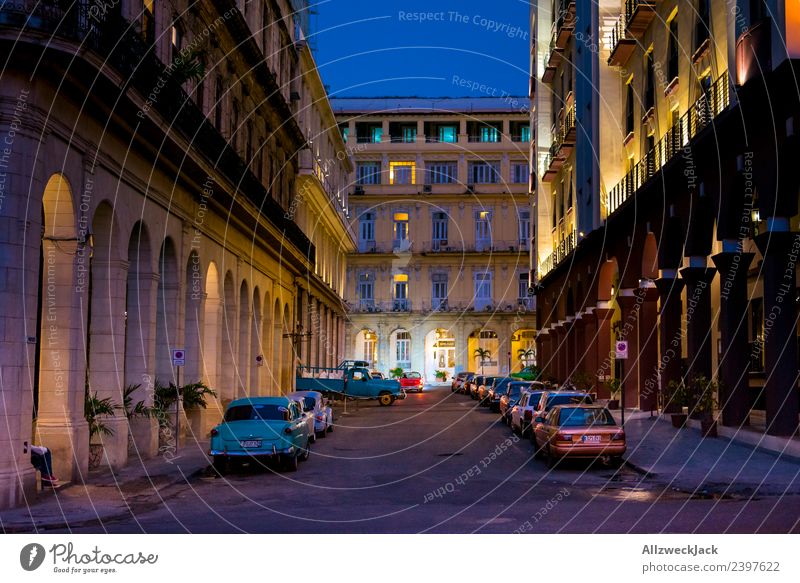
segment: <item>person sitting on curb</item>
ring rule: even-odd
[[[51,451],[46,447],[33,445],[31,448],[31,463],[41,474],[42,485],[52,487],[56,485],[59,480],[53,475],[52,468],[52,460]]]

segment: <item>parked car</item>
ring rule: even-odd
[[[534,424],[534,431],[536,423],[535,419],[538,417],[544,417],[554,406],[563,405],[594,404],[592,396],[584,391],[568,390],[548,390],[543,392],[535,410],[532,415]],[[533,439],[535,433],[531,432],[531,438]]]
[[[528,381],[519,381],[513,380],[508,383],[505,393],[502,393],[498,404],[498,409],[501,416],[506,424],[510,424],[510,416],[511,408],[518,402],[522,392],[530,388],[532,383]]]
[[[502,395],[506,393],[509,385],[514,379],[507,377],[496,377],[492,386],[488,392],[488,396],[486,400],[487,404],[492,412],[500,412],[499,406]]]
[[[482,375],[476,375],[470,383],[469,388],[469,393],[472,399],[478,399],[478,391],[479,387],[485,383],[486,377]]]
[[[422,376],[419,372],[413,371],[411,372],[403,373],[399,378],[401,386],[406,392],[416,391],[417,392],[423,392],[424,380]]]
[[[537,409],[542,395],[545,391],[541,390],[531,390],[529,389],[521,392],[519,401],[512,409],[510,416],[510,426],[513,432],[518,433],[524,437],[530,433],[534,417],[534,413]]]
[[[511,373],[511,377],[516,379],[521,380],[533,381],[538,379],[541,373],[538,368],[534,365],[528,365],[521,370],[517,372]]]
[[[467,380],[468,376],[474,375],[474,373],[468,372],[458,372],[453,378],[451,382],[451,391],[454,392],[459,391],[464,384]]]
[[[350,363],[360,361],[344,361],[338,368],[307,367],[297,367],[296,388],[300,390],[309,390],[316,391],[326,394],[334,393],[357,399],[377,399],[382,406],[390,406],[397,400],[406,399],[406,394],[398,380],[374,379],[366,367],[349,367]]]
[[[626,442],[624,430],[619,427],[610,412],[604,406],[580,404],[582,405],[555,405],[545,417],[538,417],[534,438],[536,456],[544,456],[551,468],[560,458],[587,458],[591,459],[606,458],[615,466],[622,464],[622,457],[626,450]]]
[[[496,379],[501,379],[502,377],[488,376],[484,378],[484,382],[478,387],[477,394],[477,398],[481,406],[487,406],[488,404],[487,400],[489,391]]]
[[[326,402],[321,393],[314,391],[297,391],[287,396],[296,400],[300,399],[304,412],[313,418],[313,430],[316,436],[323,438],[333,430],[333,414],[332,409]]]
[[[223,422],[212,429],[209,452],[213,460],[213,465],[218,473],[223,474],[228,470],[231,461],[245,461],[255,459],[278,459],[286,470],[295,471],[298,466],[298,461],[308,459],[310,450],[311,436],[306,416],[297,402],[287,397],[254,397],[234,400],[227,407],[224,414]]]

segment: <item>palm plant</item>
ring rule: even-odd
[[[480,347],[474,350],[474,356],[480,358],[481,364],[481,374],[484,375],[484,365],[485,361],[491,359],[491,353],[488,349],[480,348]]]
[[[123,409],[126,417],[129,421],[134,418],[139,417],[149,418],[153,412],[152,408],[147,406],[142,399],[134,404],[133,399],[133,394],[142,387],[140,384],[126,386],[123,392]]]
[[[84,416],[88,424],[90,437],[90,441],[96,435],[106,436],[110,437],[114,434],[113,430],[103,421],[102,417],[111,417],[115,415],[115,410],[119,407],[115,405],[110,397],[100,399],[95,391],[95,394],[87,393],[84,405]]]
[[[203,62],[205,52],[201,50],[195,50],[185,56],[180,56],[175,59],[170,66],[173,78],[181,85],[188,81],[192,81],[199,82],[205,75],[205,66]]]
[[[403,375],[403,370],[400,366],[389,370],[389,374],[394,378],[398,378]]]
[[[532,359],[535,354],[535,350],[532,348],[518,348],[518,356],[521,363],[525,363]]]

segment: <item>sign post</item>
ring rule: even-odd
[[[621,380],[620,378],[622,392],[621,397],[621,425],[624,429],[625,417],[625,393],[626,393],[624,385],[625,371],[625,362],[628,358],[628,341],[615,341],[615,359],[621,361]]]
[[[181,400],[180,402],[180,382],[181,384],[180,373],[181,369],[185,364],[185,350],[182,348],[172,350],[172,364],[176,369],[176,406],[175,429],[175,452],[177,456],[179,445],[180,417]]]

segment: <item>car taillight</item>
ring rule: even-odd
[[[287,427],[284,429],[284,433],[288,435],[292,434],[292,429],[291,427]]]
[[[212,428],[210,432],[210,436],[213,437],[215,437],[219,435],[219,431],[215,428]]]
[[[556,441],[572,441],[573,437],[572,435],[560,433],[556,433]]]
[[[625,436],[624,432],[617,432],[619,433],[615,433],[612,437],[612,441],[621,441],[625,440]]]

